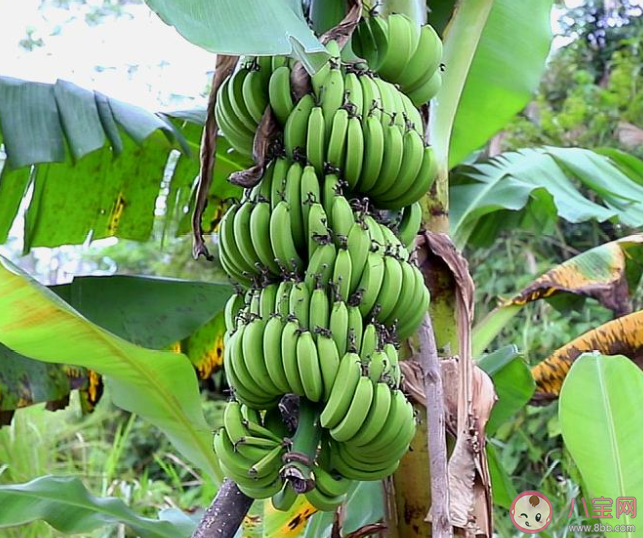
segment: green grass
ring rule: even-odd
[[[181,457],[157,430],[137,417],[116,410],[105,396],[93,414],[82,416],[75,393],[68,409],[55,412],[46,411],[42,404],[17,411],[11,425],[0,429],[0,484],[23,483],[43,475],[78,475],[94,495],[119,497],[139,514],[149,517],[156,517],[160,509],[177,508],[191,512],[208,505],[216,492],[215,485]],[[58,538],[62,535],[43,522],[35,523],[11,529],[0,529],[0,538]],[[222,404],[217,402],[203,400],[207,418],[214,429],[221,421]],[[106,527],[88,535],[92,538],[123,537],[127,535],[124,529]]]

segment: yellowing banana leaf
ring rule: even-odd
[[[219,479],[219,469],[211,444],[211,433],[201,408],[197,379],[193,368],[185,356],[169,352],[154,351],[139,347],[111,334],[82,317],[52,292],[27,276],[0,256],[0,343],[23,355],[46,363],[67,364],[93,369],[105,377],[115,404],[126,410],[140,415],[161,429],[180,452],[192,463],[200,467],[215,479]]]
[[[309,27],[303,13],[301,3],[297,0],[219,0],[215,2],[207,0],[183,0],[179,2],[171,0],[146,0],[147,5],[166,23],[175,27],[182,36],[192,43],[211,52],[236,55],[292,55],[300,60],[312,74],[321,66],[329,55]]]
[[[643,310],[616,319],[585,333],[557,350],[550,356],[539,364],[532,368],[532,372],[536,385],[536,392],[532,401],[541,402],[546,402],[558,397],[568,372],[578,357],[585,352],[597,351],[605,355],[624,355],[636,363],[639,367],[643,367]],[[606,357],[606,362],[611,359]]]
[[[223,338],[225,331],[225,322],[222,314],[219,314],[205,324],[184,340],[176,343],[175,349],[186,355],[197,370],[201,379],[208,379],[214,373],[221,369],[223,364],[223,355],[224,347]]]
[[[66,407],[69,401],[69,395],[72,390],[80,390],[82,407],[86,411],[92,411],[103,391],[102,378],[94,372],[82,368],[56,364],[48,364],[33,360],[16,353],[5,346],[0,345],[0,426],[6,425],[10,423],[15,410],[39,403],[47,402],[47,410],[56,410]]]
[[[145,538],[186,538],[190,535],[193,525],[187,516],[178,517],[175,512],[171,520],[165,519],[162,513],[160,519],[144,518],[134,513],[120,498],[97,498],[91,495],[78,478],[46,476],[34,480],[26,484],[4,485],[0,486],[0,528],[14,527],[39,520],[44,520],[57,530],[67,534],[89,533],[94,530],[106,526],[126,525],[136,532],[136,535]]]
[[[308,523],[310,519],[317,511],[306,499],[305,497],[300,495],[289,511],[283,512],[274,509],[270,501],[264,501],[263,526],[263,538],[296,538],[304,535]]]
[[[511,0],[462,0],[456,4],[454,14],[444,32],[443,85],[432,105],[430,132],[430,141],[444,170],[462,162],[470,153],[483,145],[528,103],[539,81],[551,43],[550,13],[552,0],[515,1]]]
[[[636,512],[628,511],[619,514],[619,498],[630,498],[630,508],[636,510],[636,502],[643,497],[643,453],[640,446],[640,433],[643,428],[643,374],[627,357],[584,354],[574,364],[563,386],[559,404],[560,425],[565,444],[578,468],[591,498],[601,497],[609,500],[611,504],[608,516],[610,525],[631,525],[633,530],[637,523]],[[640,535],[640,531],[631,530],[617,533],[621,536],[632,537]],[[589,508],[597,515],[596,506],[588,501]]]
[[[12,225],[17,217],[21,201],[29,191],[33,191],[25,216],[24,251],[36,246],[52,247],[67,244],[80,244],[88,240],[113,236],[143,241],[149,238],[154,220],[157,199],[169,184],[166,211],[166,230],[170,221],[178,223],[184,217],[193,195],[193,186],[198,170],[198,137],[204,117],[204,111],[155,114],[64,81],[46,84],[0,77],[0,134],[7,157],[0,174],[0,243],[6,242]],[[239,193],[239,189],[225,181],[230,172],[246,168],[248,161],[228,152],[229,147],[223,140],[216,150],[222,155],[217,160],[211,192],[210,211],[216,211],[217,202]]]
[[[509,320],[517,314],[524,305],[542,299],[550,300],[564,294],[596,299],[607,308],[611,309],[617,316],[631,312],[630,291],[635,289],[640,279],[643,268],[643,234],[635,234],[618,240],[598,246],[574,257],[548,271],[510,299],[505,301],[482,320],[474,330],[473,343],[474,355],[479,355],[501,331]],[[558,302],[564,301],[565,297],[559,297]]]

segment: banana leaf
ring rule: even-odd
[[[635,234],[593,248],[576,256],[549,270],[511,298],[503,301],[475,327],[473,338],[473,352],[475,357],[482,353],[507,324],[525,305],[538,300],[546,300],[554,303],[557,308],[562,309],[566,307],[581,308],[584,302],[575,299],[593,298],[612,311],[618,316],[631,312],[630,295],[636,290],[643,271],[643,234]]]
[[[167,188],[165,230],[185,219],[194,196],[193,187],[198,170],[198,140],[204,118],[204,110],[153,114],[140,108],[60,80],[53,84],[36,83],[0,76],[0,135],[6,154],[6,160],[0,171],[0,243],[6,243],[13,223],[23,217],[18,214],[22,199],[29,194],[29,203],[24,216],[24,253],[37,246],[53,247],[66,244],[83,244],[88,238],[94,240],[111,236],[142,241],[147,240],[152,232],[158,198]],[[209,221],[222,201],[241,192],[225,180],[230,173],[248,167],[248,161],[229,151],[229,145],[222,139],[217,149],[219,157],[214,172],[206,229],[213,228]]]
[[[91,495],[77,477],[65,477],[45,476],[24,484],[0,485],[0,528],[19,526],[39,520],[43,520],[59,531],[66,534],[88,533],[101,527],[125,524],[143,538],[187,538],[191,533],[193,525],[189,517],[173,512],[171,520],[164,520],[164,514],[158,519],[144,518],[134,513],[122,500],[115,498],[97,498]]]
[[[463,0],[458,3],[450,22],[444,31],[443,84],[432,105],[430,127],[430,139],[442,168],[446,170],[461,162],[473,151],[481,147],[529,102],[543,72],[551,41],[550,14],[553,0],[533,0],[526,2],[516,2],[512,0]]]
[[[200,467],[216,481],[220,475],[218,465],[211,444],[211,432],[202,412],[197,380],[193,367],[184,355],[146,349],[127,342],[92,323],[79,314],[52,292],[27,276],[0,256],[0,343],[16,352],[35,360],[47,363],[74,365],[94,370],[104,377],[115,404],[125,410],[138,414],[161,429],[180,452],[193,464]]]
[[[214,2],[203,0],[183,0],[179,2],[168,0],[146,0],[147,5],[167,24],[175,27],[178,32],[190,42],[211,52],[236,55],[291,55],[302,61],[309,72],[314,73],[325,61],[328,57],[326,50],[316,38],[305,19],[301,3],[297,0],[265,0],[258,2],[251,0],[218,0]]]

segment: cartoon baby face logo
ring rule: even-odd
[[[545,529],[551,521],[552,511],[551,503],[545,495],[536,491],[526,491],[518,495],[513,501],[511,506],[510,515],[513,524],[521,531],[527,533],[536,533]]]

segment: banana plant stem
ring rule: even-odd
[[[233,538],[235,535],[252,504],[253,499],[242,493],[233,481],[226,479],[222,484],[215,498],[210,506],[205,513],[191,537],[193,538]]]

